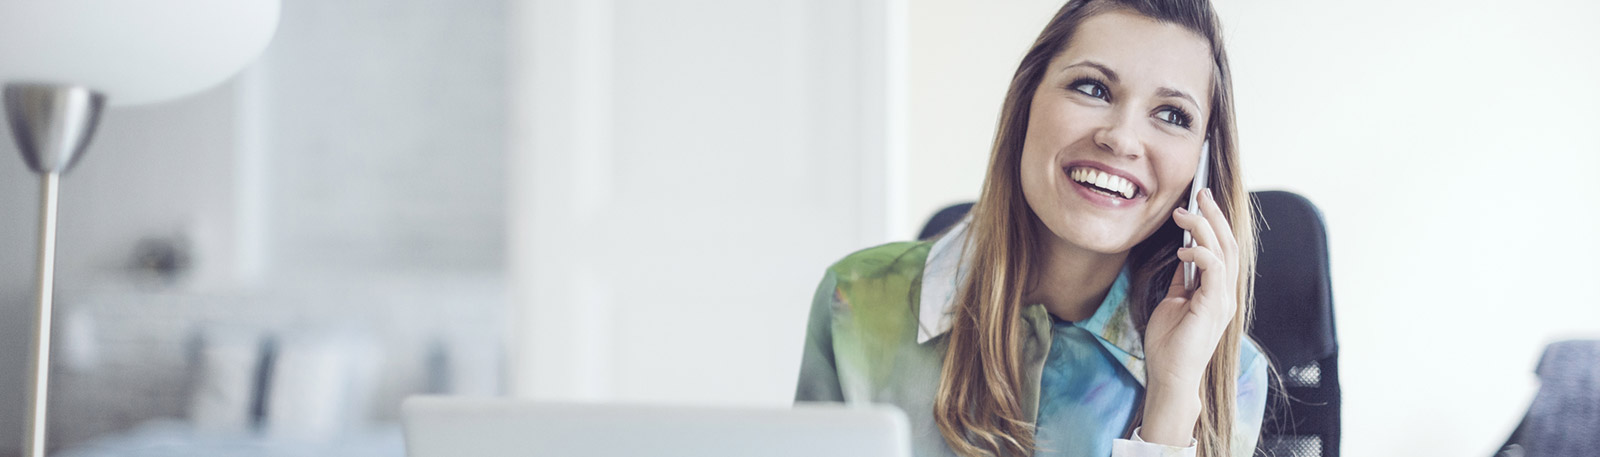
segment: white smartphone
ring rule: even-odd
[[[1199,201],[1200,191],[1208,186],[1209,150],[1209,139],[1203,141],[1199,164],[1192,182],[1188,203],[1187,211],[1200,216],[1201,212]],[[1186,291],[1193,292],[1198,286],[1197,268],[1193,262],[1183,262],[1184,278],[1184,286]],[[1194,247],[1194,240],[1191,232],[1185,229],[1183,247]]]

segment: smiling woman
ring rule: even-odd
[[[1250,317],[1255,246],[1252,217],[1240,175],[1233,119],[1230,74],[1216,14],[1205,0],[1132,1],[1080,0],[1063,5],[1022,60],[1006,95],[982,193],[970,217],[933,241],[883,245],[851,254],[829,268],[815,296],[796,400],[802,401],[890,402],[912,417],[918,455],[1175,455],[1248,456],[1254,449],[1266,394],[1266,360],[1244,336]],[[1204,144],[1209,143],[1208,190],[1199,193],[1199,215],[1183,211]],[[1201,272],[1198,289],[1186,292],[1177,264],[1192,261]],[[1193,234],[1195,246],[1180,248],[1184,230]]]

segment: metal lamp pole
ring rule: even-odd
[[[102,94],[81,86],[52,84],[12,83],[4,87],[4,103],[12,133],[25,162],[41,179],[41,194],[36,312],[30,361],[27,429],[24,445],[25,457],[44,457],[46,440],[50,348],[59,178],[80,159],[95,130],[105,102]]]

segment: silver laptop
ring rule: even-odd
[[[741,457],[745,456],[780,457],[911,457],[909,426],[905,414],[893,406],[802,405],[791,408],[692,407],[538,402],[525,400],[439,397],[411,397],[401,406],[408,457],[615,457]]]

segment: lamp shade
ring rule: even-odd
[[[279,0],[0,0],[0,83],[48,83],[80,85],[104,94],[112,106],[157,102],[195,93],[223,82],[257,57],[267,45],[277,26],[280,6]]]

